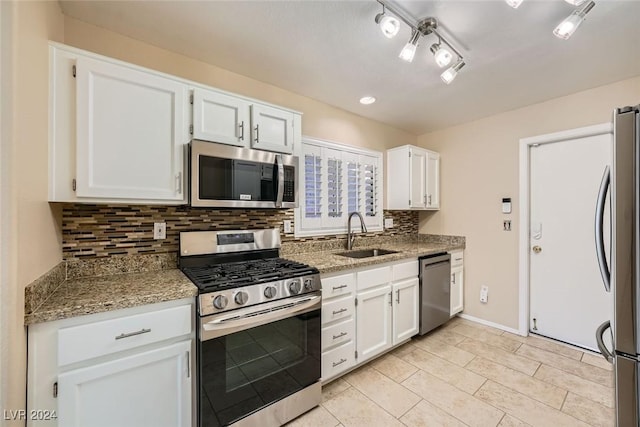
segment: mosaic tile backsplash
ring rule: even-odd
[[[281,227],[285,219],[293,220],[295,212],[291,209],[276,210],[270,209],[204,209],[185,206],[125,205],[102,205],[64,204],[62,218],[63,259],[68,260],[94,258],[123,255],[154,254],[177,254],[178,246],[179,232],[183,231],[244,229]],[[376,233],[367,233],[367,236],[392,236],[413,235],[418,233],[419,219],[417,211],[384,211],[384,218],[394,218],[394,228]],[[336,235],[299,239],[295,239],[293,234],[282,234],[283,242],[344,239],[344,235]],[[166,240],[153,240],[153,222],[166,222]]]

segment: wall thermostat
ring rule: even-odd
[[[502,212],[505,214],[509,214],[512,212],[511,203],[511,198],[503,198],[502,201]]]

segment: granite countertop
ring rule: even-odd
[[[184,298],[195,297],[198,291],[196,286],[178,269],[166,270],[79,278],[64,280],[46,300],[32,312],[25,313],[25,325],[109,311],[143,305]]]
[[[369,244],[362,246],[356,245],[352,250],[379,248],[397,251],[398,253],[358,259],[342,256],[337,254],[347,251],[344,248],[313,252],[299,253],[289,253],[281,256],[285,258],[310,265],[316,267],[322,273],[329,273],[390,262],[411,258],[416,258],[427,255],[461,249],[464,249],[465,244],[458,242],[395,242],[389,241],[382,244]]]

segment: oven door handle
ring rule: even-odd
[[[306,296],[265,309],[256,311],[250,309],[242,310],[242,312],[230,313],[228,315],[218,316],[212,320],[201,319],[200,337],[201,341],[204,341],[237,332],[268,323],[301,314],[320,309],[321,305],[321,295],[313,295],[311,296]]]

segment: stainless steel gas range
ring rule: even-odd
[[[320,377],[321,373],[321,287],[318,269],[279,257],[280,237],[278,228],[263,230],[208,232],[183,232],[180,236],[180,269],[199,287],[197,318],[198,426],[279,426],[318,405],[321,399]]]

